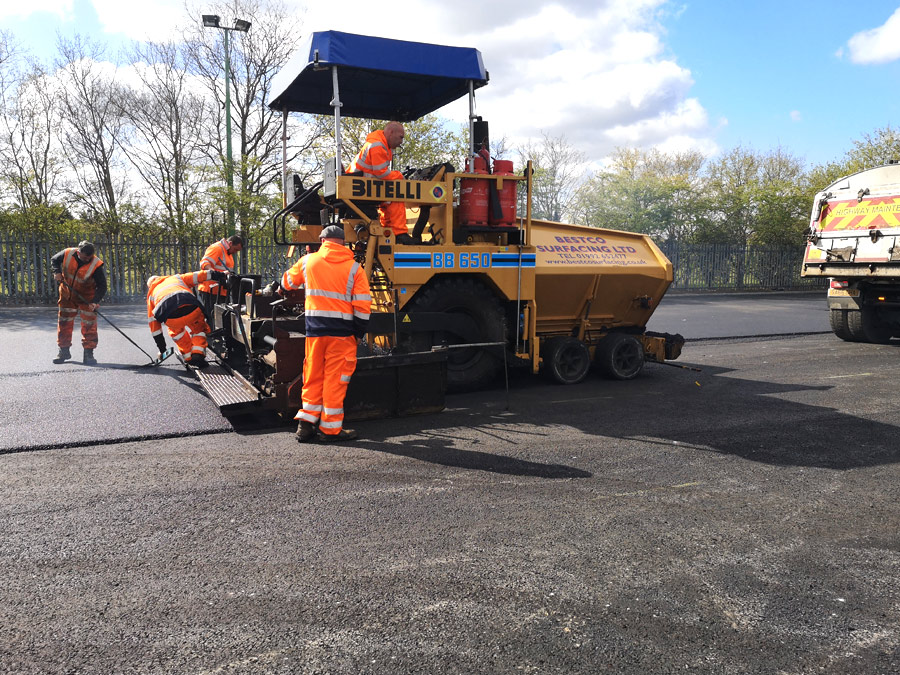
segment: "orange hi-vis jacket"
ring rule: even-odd
[[[69,300],[78,304],[85,302],[89,303],[93,300],[97,286],[92,278],[95,271],[104,264],[96,255],[91,262],[80,266],[76,256],[78,249],[74,247],[66,249],[61,266],[64,283],[60,287],[60,299]],[[73,294],[69,287],[70,286],[78,295]]]
[[[377,130],[367,135],[365,144],[360,151],[357,157],[350,166],[349,172],[361,171],[375,178],[383,180],[398,180],[403,179],[403,173],[391,170],[391,164],[393,157],[392,151],[388,145],[383,130]],[[384,202],[380,208],[380,219],[383,226],[390,229],[395,235],[408,233],[406,218],[406,207],[404,202]]]
[[[369,285],[362,267],[354,260],[353,253],[345,246],[325,240],[318,252],[302,256],[282,277],[282,287],[288,290],[305,289],[305,328],[307,337],[320,337],[325,336],[338,337],[353,336],[360,337],[366,333],[371,308],[371,297]]]
[[[154,336],[163,334],[161,324],[176,316],[180,316],[199,307],[200,304],[191,289],[206,281],[210,278],[211,271],[200,271],[178,275],[162,276],[152,280],[149,286],[147,298],[147,308],[150,331]]]
[[[233,273],[234,269],[234,258],[232,254],[228,253],[228,244],[227,239],[223,239],[210,245],[206,250],[200,264],[200,270],[212,270],[227,273]],[[200,284],[200,290],[215,295],[227,295],[227,289],[214,281],[207,281]]]

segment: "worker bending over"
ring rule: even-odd
[[[53,359],[53,363],[60,364],[71,358],[70,350],[76,314],[80,316],[84,364],[97,364],[93,353],[98,343],[97,318],[96,311],[107,289],[107,284],[102,260],[95,256],[94,244],[83,240],[77,247],[67,248],[55,254],[51,259],[54,280],[59,281],[58,320],[57,342],[59,349],[57,357]]]
[[[370,313],[371,298],[369,286],[364,271],[344,243],[344,232],[341,226],[331,225],[322,230],[320,237],[322,244],[317,252],[303,256],[283,275],[281,285],[287,291],[305,288],[305,358],[303,368],[302,406],[295,418],[299,420],[297,436],[299,442],[308,442],[316,436],[315,424],[319,426],[319,440],[340,441],[356,438],[355,431],[343,428],[345,393],[357,363],[357,339],[365,335]]]
[[[151,276],[148,280],[147,310],[150,329],[161,356],[165,349],[165,339],[162,333],[162,324],[165,324],[169,334],[187,364],[196,368],[206,367],[205,353],[209,328],[201,304],[192,291],[194,287],[210,279],[224,284],[226,274],[218,271],[205,270],[170,276]]]
[[[210,245],[206,250],[200,262],[200,269],[221,272],[225,274],[235,274],[234,254],[242,250],[243,240],[240,235],[233,235]],[[209,281],[201,283],[200,288],[201,297],[208,308],[227,295],[227,289],[223,282]]]
[[[398,122],[389,122],[383,130],[377,130],[369,134],[363,147],[350,167],[349,172],[361,171],[367,175],[383,180],[401,180],[405,178],[400,171],[392,170],[393,149],[400,146],[405,136],[404,127]],[[398,244],[409,244],[418,243],[408,234],[405,202],[383,202],[379,207],[380,223],[392,232]]]

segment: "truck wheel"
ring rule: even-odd
[[[468,315],[479,328],[480,332],[475,342],[505,342],[505,321],[502,308],[496,295],[475,279],[449,278],[438,280],[418,294],[409,305],[409,311],[438,312]],[[447,386],[449,391],[460,392],[484,387],[494,379],[502,364],[502,347],[449,349],[447,369]],[[444,344],[452,345],[461,343],[459,336],[443,331],[416,334],[412,341],[415,349],[429,349],[433,346]]]
[[[833,332],[836,336],[845,341],[855,341],[850,331],[848,324],[848,310],[840,309],[830,309],[830,325]]]
[[[550,379],[560,384],[575,384],[582,381],[586,376],[590,368],[591,362],[590,354],[586,345],[575,337],[567,336],[559,336],[548,339],[542,346],[543,374]]]
[[[870,307],[865,307],[861,310],[862,318],[862,328],[868,342],[875,344],[885,344],[889,342],[892,336],[892,331],[890,327],[882,321],[875,309]]]
[[[644,365],[644,353],[643,346],[639,339],[633,335],[622,333],[610,333],[599,344],[596,351],[596,361],[602,373],[610,378],[620,380],[627,380],[636,377]]]
[[[846,310],[847,331],[851,341],[860,342],[869,342],[863,327],[863,316],[861,311],[857,310]]]

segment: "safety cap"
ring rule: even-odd
[[[336,225],[329,225],[323,229],[320,235],[320,239],[331,238],[337,239],[344,240],[345,237],[343,227]]]
[[[160,277],[156,275],[155,275],[148,278],[147,283],[148,288],[152,287],[152,286]]]

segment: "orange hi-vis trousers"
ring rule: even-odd
[[[58,324],[57,343],[59,347],[69,348],[72,344],[73,331],[76,316],[80,316],[82,340],[82,346],[86,349],[93,349],[97,347],[98,342],[97,313],[87,310],[87,305],[77,303],[70,299],[59,299]]]
[[[198,307],[188,315],[181,317],[168,319],[165,323],[168,332],[170,336],[182,355],[188,358],[194,354],[204,355],[207,345],[207,333],[208,327],[202,310]]]
[[[344,414],[343,404],[349,382],[356,367],[357,357],[357,340],[354,336],[339,337],[326,336],[322,337],[307,337],[305,341],[305,355],[303,371],[302,406],[294,419],[319,424],[320,431],[327,435],[338,435],[342,429]]]
[[[405,202],[384,202],[379,205],[379,215],[382,226],[392,231],[394,235],[408,234],[406,205]],[[400,180],[404,178],[402,173],[398,171],[393,171],[385,177],[385,180]]]

